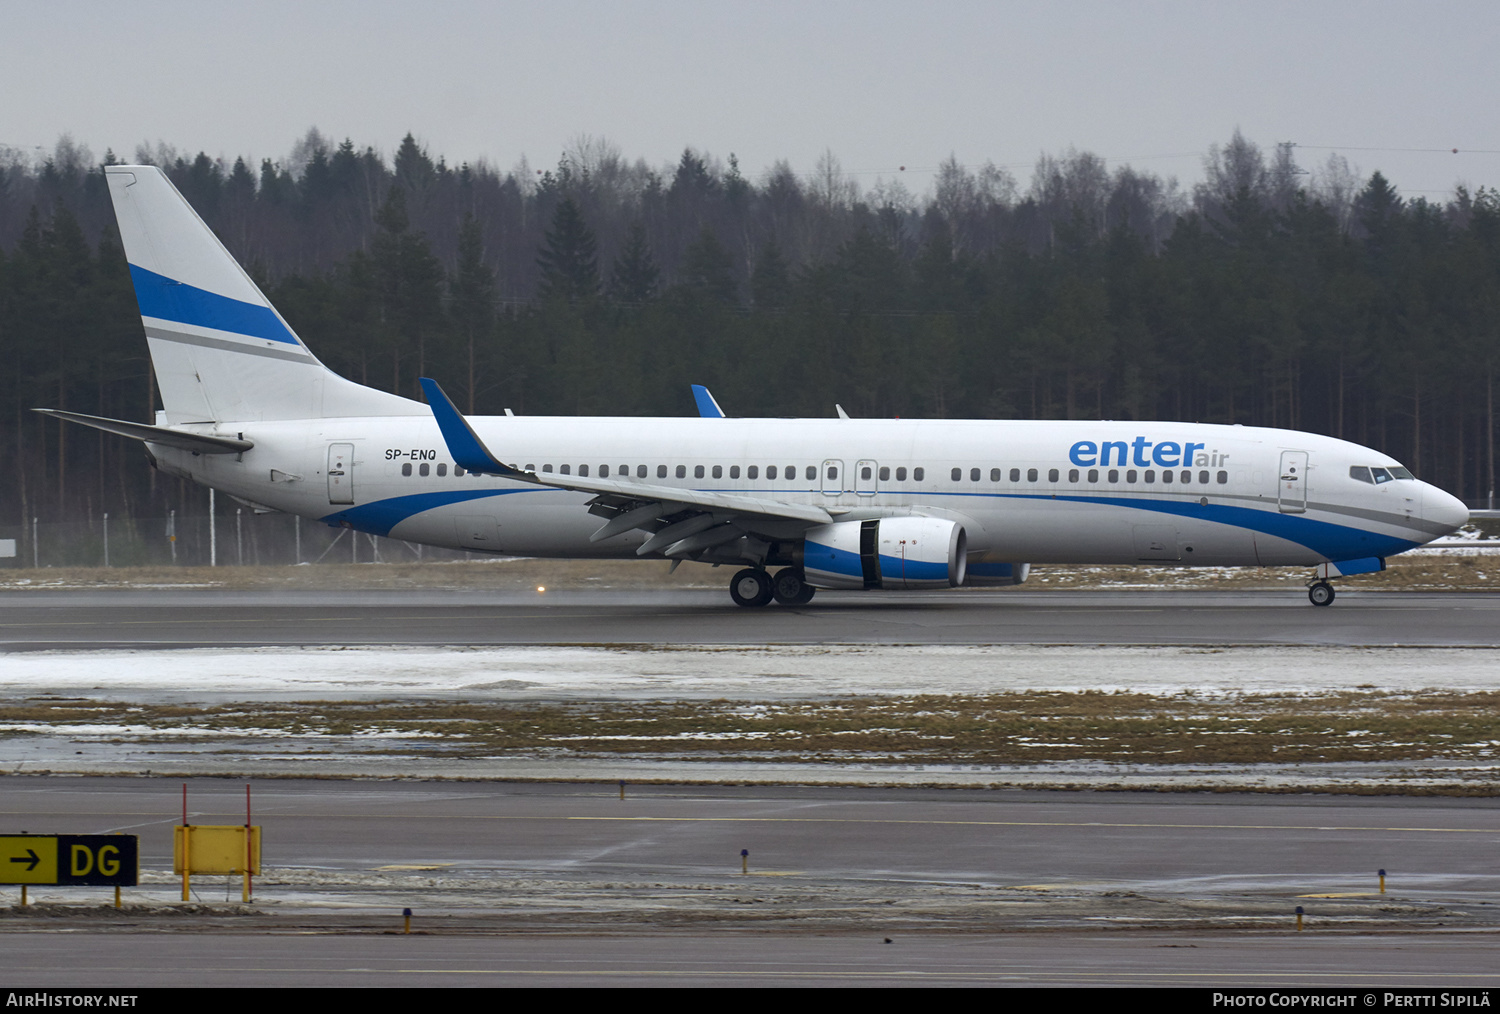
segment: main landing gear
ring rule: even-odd
[[[758,607],[767,605],[773,598],[782,604],[793,605],[805,604],[812,599],[816,589],[806,583],[802,569],[793,567],[781,570],[773,578],[764,571],[748,567],[735,574],[730,583],[729,590],[735,604],[744,607]]]
[[[1320,580],[1309,585],[1308,596],[1313,605],[1323,607],[1332,604],[1336,596],[1334,587],[1329,582]]]

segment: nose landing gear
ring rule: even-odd
[[[1336,596],[1334,586],[1327,581],[1319,580],[1309,585],[1308,596],[1311,603],[1315,606],[1323,607],[1332,604]]]

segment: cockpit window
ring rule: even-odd
[[[1374,484],[1381,484],[1399,479],[1408,480],[1414,479],[1413,474],[1406,468],[1399,466],[1381,467],[1359,466],[1351,466],[1349,471],[1350,477],[1358,481]]]

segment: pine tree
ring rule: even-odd
[[[659,283],[660,273],[652,256],[643,224],[637,220],[631,227],[624,247],[614,263],[610,288],[612,298],[617,301],[632,304],[641,304],[650,300],[655,294]]]
[[[791,292],[791,280],[789,270],[776,242],[773,238],[763,249],[755,264],[751,280],[752,298],[756,307],[760,309],[781,309],[789,303]]]
[[[732,274],[732,261],[727,251],[712,230],[705,226],[697,239],[685,250],[681,271],[681,285],[687,290],[716,302],[731,303],[736,301],[737,287]]]
[[[461,224],[458,239],[458,259],[456,273],[450,285],[450,312],[459,337],[464,342],[467,358],[467,412],[475,413],[475,394],[477,386],[477,346],[492,333],[494,322],[495,286],[493,272],[484,262],[484,252],[480,227],[473,215],[468,213]]]
[[[559,299],[568,302],[585,301],[597,295],[599,287],[595,237],[584,222],[578,206],[571,197],[565,197],[557,206],[553,216],[552,227],[546,234],[544,246],[538,254],[537,263],[542,273],[540,293],[544,300]]]

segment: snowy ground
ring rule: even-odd
[[[1062,786],[1300,788],[1481,789],[1500,780],[1500,761],[1466,759],[1368,763],[1144,765],[1078,761],[1028,765],[748,762],[696,757],[455,756],[440,737],[390,731],[283,732],[110,721],[91,724],[83,714],[54,722],[19,716],[29,706],[64,701],[122,702],[143,705],[243,705],[246,712],[285,701],[509,702],[584,701],[598,705],[665,700],[762,702],[824,700],[846,696],[979,695],[1029,691],[1104,691],[1231,701],[1250,694],[1404,693],[1436,688],[1451,692],[1490,691],[1500,682],[1500,650],[1317,647],[826,646],[623,648],[280,648],[16,653],[3,656],[0,696],[13,716],[0,723],[0,769],[12,772],[139,773],[477,778]]]
[[[968,646],[795,645],[791,646],[694,646],[637,648],[539,647],[405,647],[194,649],[167,651],[54,651],[6,654],[0,667],[0,698],[67,697],[164,703],[411,698],[424,700],[717,699],[767,700],[823,698],[849,694],[984,693],[1037,690],[1212,694],[1363,689],[1406,691],[1423,689],[1490,690],[1500,684],[1500,650],[1469,648]]]

